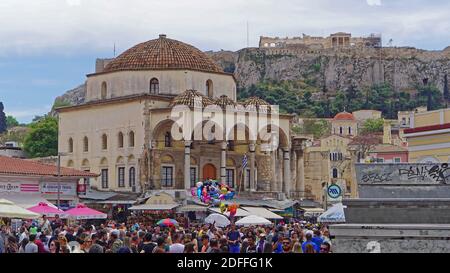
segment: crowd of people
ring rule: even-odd
[[[280,223],[269,226],[258,226],[238,227],[233,224],[224,228],[217,227],[213,224],[191,223],[186,227],[179,226],[163,227],[138,222],[118,223],[111,221],[105,221],[97,225],[92,225],[87,223],[69,224],[58,217],[50,220],[44,215],[40,220],[31,222],[23,222],[19,230],[13,230],[10,225],[2,224],[0,235],[0,253],[331,253],[331,241],[326,226],[302,222]]]

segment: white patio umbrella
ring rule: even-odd
[[[243,218],[236,222],[234,223],[237,225],[247,226],[252,225],[268,225],[272,224],[272,222],[262,217],[254,215],[250,215]]]
[[[230,220],[225,216],[221,214],[215,213],[211,214],[205,218],[205,223],[213,224],[216,226],[221,227],[225,227],[229,225],[230,225]]]
[[[40,217],[40,214],[38,214],[28,210],[16,205],[12,202],[8,200],[4,199],[0,199],[0,217],[10,218],[31,219],[35,219]]]

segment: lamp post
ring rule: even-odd
[[[57,169],[57,205],[58,209],[62,209],[60,207],[60,196],[61,172],[61,156],[67,155],[65,153],[59,152],[58,151]]]

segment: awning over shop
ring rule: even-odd
[[[304,216],[317,216],[323,213],[324,211],[324,209],[322,208],[302,208],[300,209],[304,211]]]
[[[240,208],[238,208],[236,212],[235,217],[244,217],[249,215],[251,214],[247,211]],[[221,213],[220,209],[218,208],[209,208],[209,210],[214,212],[226,215],[228,218],[229,216],[229,212],[227,212]]]
[[[242,207],[242,208],[250,213],[250,214],[262,217],[268,219],[278,219],[276,220],[283,219],[283,217],[279,215],[278,215],[267,209],[262,207]]]
[[[37,205],[40,203],[44,203],[48,204],[48,206],[55,208],[57,208],[53,203],[44,198],[39,194],[34,194],[10,193],[0,193],[0,199],[5,199],[10,201],[16,204],[16,205],[26,209]]]
[[[208,207],[199,205],[195,205],[191,204],[193,205],[188,205],[182,206],[177,208],[177,212],[182,212],[180,213],[189,212],[206,212],[208,209]]]
[[[141,204],[143,205],[138,205],[128,208],[128,210],[171,210],[181,205],[177,204]]]

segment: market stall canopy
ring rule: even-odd
[[[54,217],[57,215],[61,218],[66,218],[67,216],[65,212],[56,208],[54,208],[48,205],[47,203],[42,202],[35,206],[29,208],[27,209],[31,211],[37,213],[41,215],[45,215],[49,217]]]
[[[278,220],[283,219],[283,217],[274,213],[271,211],[265,208],[261,207],[242,207],[242,208],[250,213],[250,214],[255,215],[268,219],[274,219]]]
[[[238,208],[236,212],[235,217],[244,217],[250,215],[250,213],[245,210]],[[228,212],[221,213],[220,208],[209,208],[210,211],[217,213],[222,214],[228,217],[230,216],[230,213]]]
[[[25,209],[21,207],[16,205],[11,201],[4,199],[0,199],[0,217],[10,218],[31,219],[35,219],[40,217],[40,215],[31,211]]]
[[[235,222],[235,224],[241,226],[260,225],[271,225],[272,223],[272,222],[262,217],[254,215],[249,215]]]
[[[177,208],[177,212],[181,213],[188,212],[205,212],[209,209],[208,208],[207,206],[198,205],[190,204],[192,205],[188,205],[182,206]]]
[[[230,225],[230,221],[225,215],[216,213],[211,214],[205,218],[205,223],[213,224],[218,227],[225,227],[229,225]]]
[[[78,204],[75,208],[65,211],[69,218],[70,218],[78,220],[91,219],[106,219],[107,215],[106,214],[93,209],[87,207],[83,204]]]
[[[181,205],[177,204],[141,204],[143,205],[138,205],[128,208],[128,210],[171,210]]]
[[[304,216],[312,217],[317,216],[323,213],[324,211],[324,209],[322,208],[301,208],[304,212]]]
[[[21,193],[0,193],[0,199],[4,199],[9,200],[15,203],[16,205],[21,207],[25,209],[38,205],[40,203],[46,203],[49,207],[56,208],[58,208],[56,206],[49,201],[44,198],[39,195],[41,194]]]
[[[337,203],[321,215],[318,218],[318,222],[323,223],[345,223],[345,217],[344,210],[345,206],[341,203]]]

